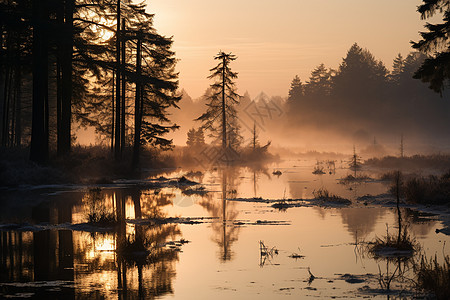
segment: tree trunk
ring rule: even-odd
[[[114,100],[115,94],[115,72],[113,69],[112,78],[112,82],[111,80],[112,88],[112,98],[111,107],[112,111],[111,118],[111,142],[110,140],[111,153],[115,152],[114,151],[114,130],[115,110],[115,104]]]
[[[141,38],[138,38],[137,43],[136,66],[136,84],[135,107],[135,121],[134,128],[135,126],[134,139],[133,157],[132,166],[134,170],[139,164],[140,148],[141,127],[142,117],[140,108],[141,104],[141,77],[140,79],[141,73]]]
[[[122,36],[121,50],[122,62],[122,69],[123,71],[121,75],[121,85],[122,83],[121,92],[122,94],[121,115],[121,154],[124,150],[125,146],[125,142],[126,134],[125,136],[126,122],[126,114],[125,116],[126,110],[126,81],[125,74],[126,52],[125,25],[125,21],[126,20],[122,19],[122,32],[121,30]]]
[[[121,73],[120,69],[121,65],[121,50],[120,52],[121,45],[120,41],[121,37],[120,30],[120,22],[121,18],[120,9],[121,11],[120,4],[120,0],[117,0],[117,18],[116,41],[116,100],[115,98],[116,103],[116,107],[115,112],[116,112],[115,125],[115,159],[118,160],[121,158],[121,151],[120,146],[121,144],[120,139],[121,135],[120,120],[120,114],[121,110],[120,107],[121,103],[120,99],[121,95],[120,87],[121,81]]]
[[[60,134],[61,142],[59,143],[58,154],[61,155],[68,154],[71,149],[71,117],[72,95],[72,68],[73,46],[73,18],[75,3],[74,5],[74,0],[65,0],[64,14],[65,18],[64,27],[65,28],[64,33],[61,70],[62,72],[62,91],[61,114],[61,136]]]
[[[224,56],[223,61],[223,63],[222,68],[223,66],[222,77],[222,148],[225,150],[227,146],[227,141],[226,122],[226,109],[225,90],[225,69],[226,59]]]
[[[3,99],[3,108],[2,129],[2,146],[5,147],[7,146],[7,142],[9,134],[9,120],[8,122],[9,114],[9,91],[11,76],[12,71],[9,65],[5,69],[5,75]]]
[[[59,156],[60,154],[61,145],[62,139],[62,129],[61,131],[62,123],[61,119],[62,117],[62,88],[63,90],[62,81],[62,70],[61,66],[63,58],[63,45],[62,47],[65,32],[62,30],[64,27],[64,0],[60,0],[57,4],[58,5],[56,13],[57,22],[59,30],[58,31],[57,45],[56,58],[56,84],[57,88],[56,99],[56,105],[57,129],[56,133],[57,137],[57,151]]]
[[[16,103],[15,112],[16,110],[15,119],[15,134],[14,132],[15,139],[14,144],[17,148],[21,146],[22,134],[22,105],[21,101],[22,101],[21,97],[22,77],[22,72],[20,64],[19,66],[18,64],[16,73],[15,90]]]
[[[47,30],[48,22],[48,0],[33,0],[32,4],[33,10],[33,42],[32,65],[33,82],[32,111],[32,127],[30,151],[30,160],[42,163],[48,159],[48,121],[46,117],[48,114],[48,34]]]

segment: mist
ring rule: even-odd
[[[254,123],[263,142],[271,141],[274,148],[289,149],[299,152],[316,151],[351,153],[353,146],[369,155],[398,155],[402,138],[406,150],[409,154],[447,152],[450,146],[448,139],[450,132],[450,97],[446,91],[440,95],[428,88],[427,84],[413,78],[415,72],[427,57],[419,52],[411,52],[404,56],[400,55],[387,67],[367,50],[354,43],[343,57],[337,70],[333,70],[322,64],[318,65],[311,73],[310,77],[302,79],[297,76],[293,78],[287,97],[269,96],[262,91],[259,95],[251,95],[246,91],[241,96],[238,108],[238,117],[244,141],[250,139]],[[189,129],[201,126],[199,122],[194,120],[200,116],[206,107],[205,95],[193,100],[187,91],[183,89],[179,109],[171,109],[172,118],[181,128],[170,135],[175,144],[181,146],[186,145],[186,134]]]

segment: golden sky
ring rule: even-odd
[[[194,98],[201,96],[211,82],[206,78],[209,74],[209,69],[215,66],[214,56],[220,50],[236,54],[239,59],[232,64],[232,69],[240,74],[237,83],[240,95],[248,91],[253,98],[262,91],[270,95],[287,96],[291,80],[297,73],[304,82],[316,66],[323,62],[327,67],[337,68],[351,45],[356,42],[362,47],[368,49],[390,69],[395,56],[400,52],[404,57],[411,51],[410,40],[417,40],[424,24],[416,10],[421,1],[417,0],[287,0],[229,0],[225,1],[211,0],[148,0],[148,11],[155,14],[155,27],[161,34],[174,37],[174,50],[179,61],[177,69],[180,73],[180,87],[185,89]]]

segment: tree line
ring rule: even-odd
[[[175,54],[171,49],[173,40],[157,33],[153,25],[153,15],[146,12],[146,5],[128,0],[6,0],[0,2],[0,95],[2,102],[1,143],[2,147],[30,146],[30,159],[37,162],[47,162],[51,148],[56,150],[58,156],[70,153],[74,137],[73,125],[92,126],[108,143],[115,158],[120,161],[125,149],[133,148],[133,165],[138,165],[140,148],[145,144],[166,149],[172,146],[171,140],[164,138],[164,134],[178,127],[168,119],[167,109],[176,106],[180,98],[176,92],[178,85],[178,75],[175,71]]]
[[[289,117],[288,121],[291,126],[311,126],[318,129],[332,128],[342,131],[348,131],[352,134],[362,133],[368,141],[377,133],[398,131],[396,134],[406,131],[428,132],[432,134],[440,130],[447,130],[442,127],[442,122],[448,122],[448,95],[435,93],[424,84],[413,78],[416,72],[429,57],[421,52],[411,52],[405,58],[400,54],[394,59],[391,72],[368,50],[361,47],[355,43],[350,48],[337,69],[328,68],[322,63],[312,71],[308,80],[304,82],[296,75],[292,80],[285,108]]]

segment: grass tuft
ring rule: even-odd
[[[444,261],[442,265],[438,263],[436,256],[428,260],[426,257],[422,256],[419,264],[414,266],[415,273],[417,274],[417,287],[418,289],[433,293],[437,299],[450,299],[450,256],[445,256]]]

